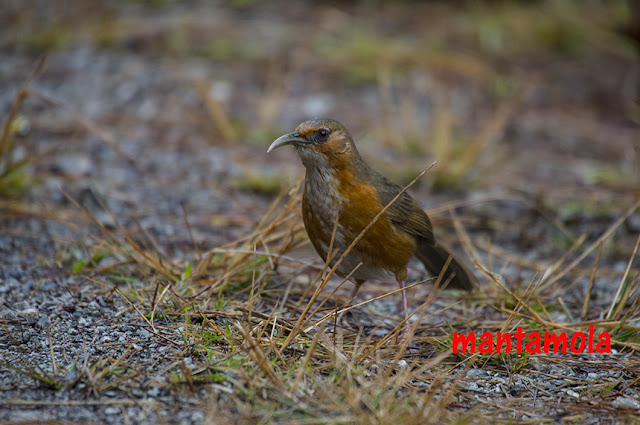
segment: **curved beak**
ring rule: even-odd
[[[274,150],[283,146],[290,145],[296,145],[301,146],[306,145],[310,143],[307,139],[303,137],[297,132],[293,132],[281,136],[272,143],[269,147],[267,151],[268,153]]]

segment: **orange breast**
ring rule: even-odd
[[[307,174],[303,199],[303,218],[307,232],[317,252],[326,260],[329,245],[336,218],[338,216],[338,224],[334,241],[334,262],[383,208],[382,204],[375,188],[361,181],[348,171],[341,170],[322,175]],[[338,273],[343,276],[349,274],[359,263],[363,263],[353,276],[354,279],[365,280],[372,279],[387,280],[392,277],[402,281],[406,276],[406,266],[416,250],[416,241],[412,236],[395,227],[384,213],[366,232],[337,269]]]
[[[417,247],[415,239],[410,235],[394,226],[385,212],[369,229],[362,237],[355,247],[362,255],[371,259],[371,263],[363,265],[370,267],[381,267],[393,273],[397,279],[402,280],[406,277],[406,267]],[[341,223],[351,234],[349,240],[353,240],[376,216],[384,207],[374,187],[359,181],[350,173],[342,170],[337,176],[340,183],[338,192],[350,201],[343,204],[341,212]]]

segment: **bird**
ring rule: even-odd
[[[302,206],[302,217],[307,234],[313,246],[325,263],[330,254],[329,266],[333,268],[347,249],[359,235],[386,206],[387,208],[360,238],[338,265],[335,271],[338,276],[347,277],[355,284],[349,303],[353,301],[361,286],[366,280],[391,281],[395,279],[401,290],[405,323],[408,316],[408,310],[404,284],[407,274],[407,266],[412,257],[416,256],[433,275],[440,275],[448,261],[442,282],[448,282],[448,288],[457,288],[470,291],[477,286],[478,282],[474,274],[445,247],[436,240],[430,219],[417,202],[403,189],[370,167],[361,156],[348,130],[336,120],[327,118],[307,120],[298,125],[294,131],[280,136],[268,147],[267,152],[289,145],[294,147],[306,170]]]

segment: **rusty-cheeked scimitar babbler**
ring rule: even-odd
[[[314,119],[300,124],[294,132],[283,135],[272,143],[267,152],[288,145],[294,146],[306,170],[302,208],[303,221],[309,238],[319,255],[326,261],[334,228],[335,232],[330,265],[334,265],[353,241],[378,213],[402,191],[400,187],[368,166],[360,155],[349,132],[343,125],[333,119]],[[429,271],[435,275],[441,274],[447,260],[452,257],[441,282],[449,281],[448,287],[470,290],[477,284],[477,279],[467,267],[445,248],[437,242],[428,216],[419,205],[408,193],[403,192],[361,238],[343,260],[336,270],[338,275],[344,277],[356,269],[350,278],[355,284],[352,299],[365,281],[371,279],[386,281],[395,279],[402,289],[407,273],[407,264],[414,255],[421,260]],[[405,291],[402,291],[404,316],[408,316]]]

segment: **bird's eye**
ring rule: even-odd
[[[325,141],[329,138],[330,132],[328,129],[324,128],[322,128],[316,132],[317,136],[317,138],[321,141]]]

